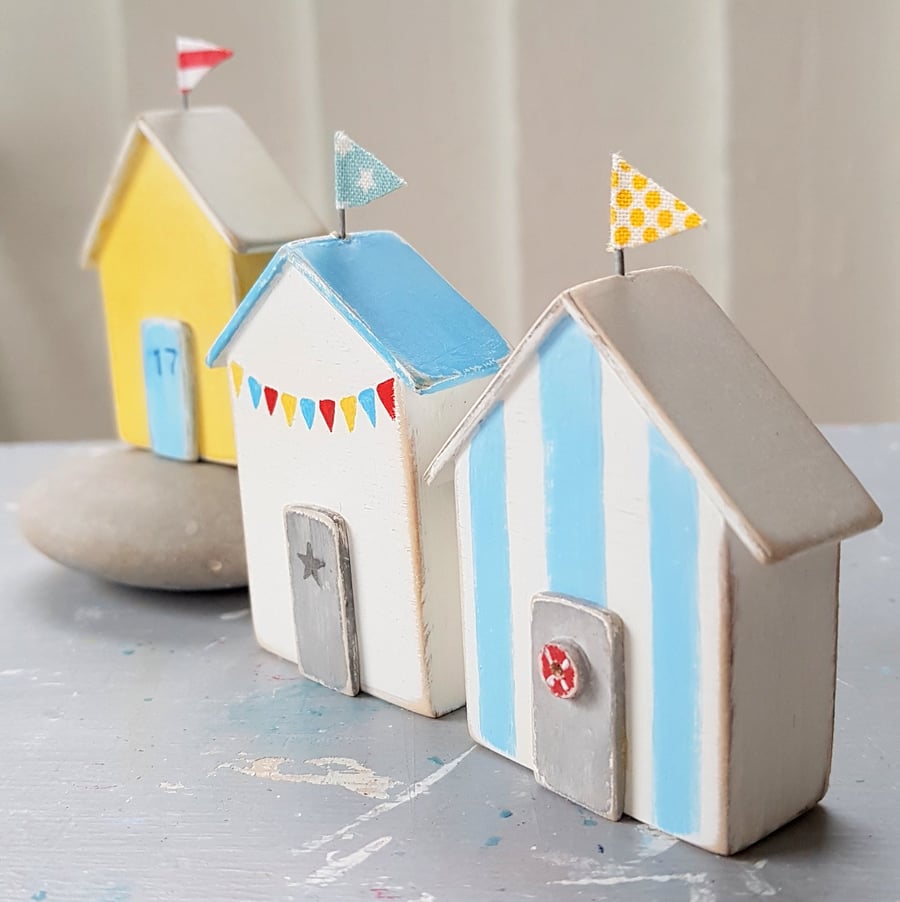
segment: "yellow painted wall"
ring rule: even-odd
[[[210,460],[235,464],[235,449],[226,370],[205,367],[205,354],[272,254],[235,255],[195,203],[181,181],[149,144],[142,138],[98,259],[105,308],[114,400],[119,431],[124,442],[149,448],[150,440],[145,398],[140,326],[145,317],[172,317],[192,326],[195,379],[197,386],[197,429],[200,457]]]

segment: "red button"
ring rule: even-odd
[[[541,675],[550,692],[555,696],[562,699],[570,699],[574,697],[580,688],[582,676],[577,665],[576,654],[565,644],[555,641],[543,645],[540,657]]]

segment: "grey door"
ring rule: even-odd
[[[289,556],[299,669],[306,677],[348,695],[356,695],[359,691],[359,669],[357,636],[350,562],[350,552],[346,523],[340,515],[320,508],[296,505],[285,507],[284,516]]]
[[[535,777],[540,784],[606,818],[618,820],[623,814],[625,765],[624,635],[620,617],[610,611],[570,597],[543,593],[535,596],[532,605],[533,743]]]

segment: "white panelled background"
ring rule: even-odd
[[[73,438],[113,434],[97,276],[76,266],[80,243],[130,119],[141,110],[175,105],[173,36],[179,32],[232,46],[236,56],[201,82],[193,102],[230,104],[247,119],[289,177],[331,223],[331,134],[341,127],[404,176],[410,187],[349,216],[350,228],[393,228],[413,243],[513,341],[559,290],[612,271],[607,253],[608,154],[615,149],[707,215],[709,227],[627,254],[630,268],[673,262],[690,268],[715,296],[816,421],[900,420],[900,309],[895,246],[900,238],[900,55],[900,4],[891,1],[751,0],[566,0],[369,0],[78,0],[0,0],[0,439]]]

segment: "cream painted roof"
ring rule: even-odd
[[[290,185],[243,119],[231,109],[223,107],[200,107],[188,110],[147,112],[138,117],[130,130],[84,244],[82,258],[84,267],[93,263],[115,217],[117,203],[130,178],[136,151],[143,140],[149,142],[179,177],[209,220],[235,252],[248,253],[274,250],[290,240],[322,234],[327,230],[316,215]]]

